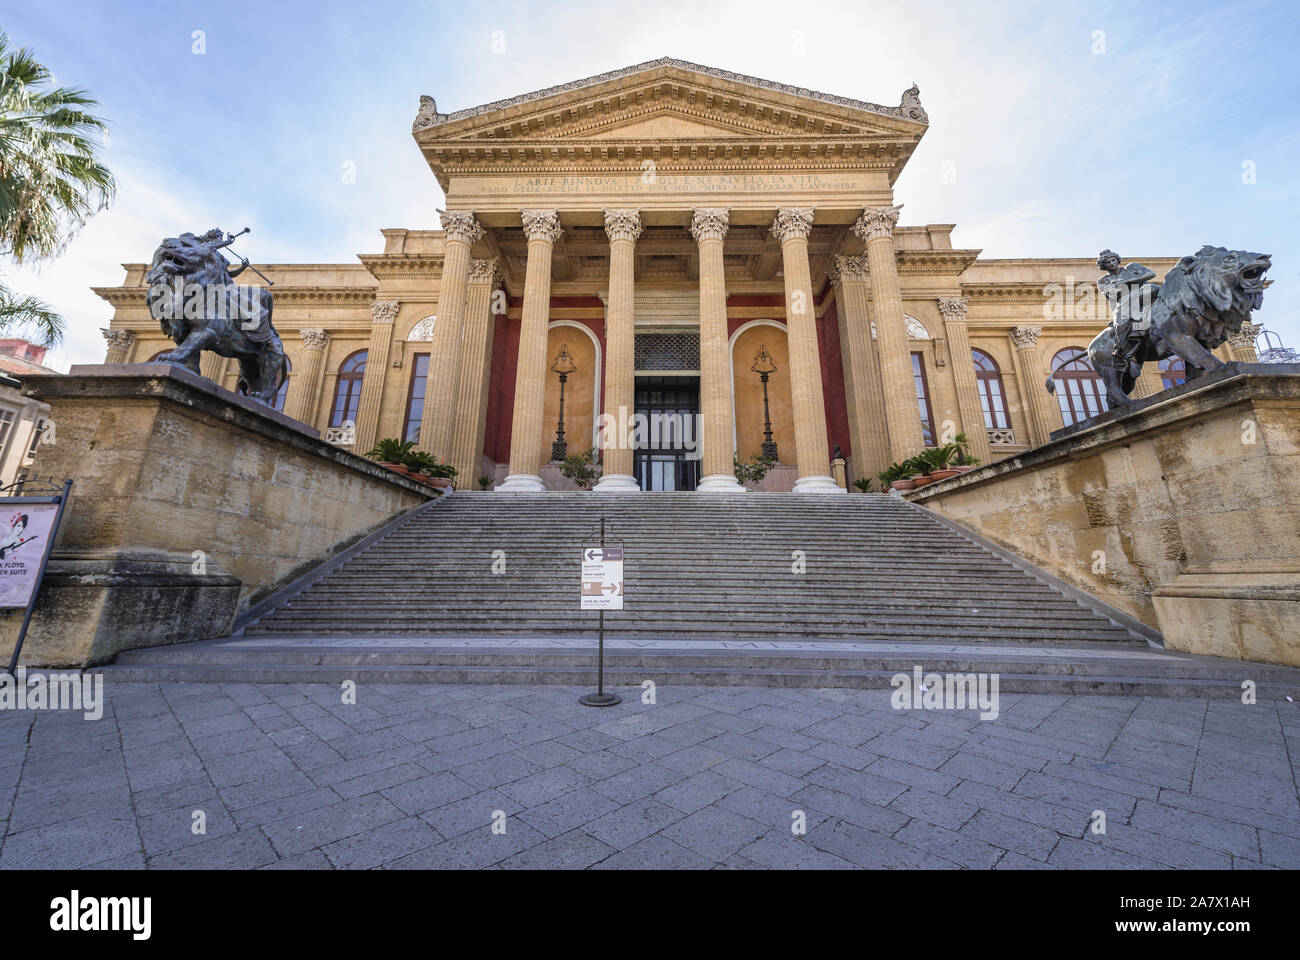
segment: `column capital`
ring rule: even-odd
[[[605,209],[604,214],[604,224],[607,237],[611,243],[618,240],[628,240],[634,242],[642,235],[642,226],[640,218],[640,211],[636,209]]]
[[[865,243],[873,239],[886,238],[892,238],[892,231],[899,221],[902,204],[886,207],[868,207],[854,224],[853,229],[854,234]]]
[[[488,284],[494,286],[501,280],[501,274],[498,258],[470,260],[468,272],[468,284]]]
[[[548,210],[522,210],[521,215],[524,233],[529,241],[538,240],[553,244],[559,240],[563,232],[558,220],[558,214],[555,209]]]
[[[779,208],[772,225],[772,234],[782,243],[790,239],[807,239],[812,227],[814,208],[810,207],[793,207],[789,208]]]
[[[938,303],[939,310],[945,322],[965,321],[967,316],[968,298],[939,298]]]
[[[452,211],[438,210],[442,229],[446,239],[459,241],[471,246],[483,237],[483,229],[471,211]]]
[[[1262,324],[1244,321],[1238,333],[1229,337],[1229,343],[1236,347],[1253,347],[1258,336],[1263,328]]]
[[[869,270],[868,261],[865,256],[849,256],[837,255],[829,271],[831,282],[837,285],[845,281],[854,282],[866,282],[869,278]]]
[[[125,329],[101,328],[101,332],[110,350],[128,350],[135,340],[135,335],[133,331]]]
[[[701,243],[706,240],[724,240],[729,228],[729,208],[696,208],[693,212],[690,231],[697,244]]]
[[[1035,348],[1042,330],[1041,326],[1017,326],[1010,329],[1009,336],[1014,347],[1018,350],[1023,350]]]
[[[322,351],[328,342],[329,338],[328,332],[322,328],[306,328],[299,331],[301,339],[305,349],[311,351]]]
[[[394,300],[376,300],[371,303],[372,321],[376,324],[392,324],[396,318],[400,307],[400,301]]]

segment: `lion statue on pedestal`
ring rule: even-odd
[[[157,357],[157,361],[180,364],[199,374],[202,350],[238,359],[240,367],[239,391],[270,406],[288,373],[288,363],[281,341],[272,324],[273,297],[266,287],[236,285],[232,280],[250,265],[245,258],[234,268],[219,251],[236,239],[215,229],[199,236],[189,233],[162,240],[143,279],[149,287],[147,299],[151,314],[178,347]]]
[[[1113,321],[1095,337],[1087,349],[1063,360],[1046,380],[1048,393],[1055,393],[1054,375],[1060,367],[1085,356],[1104,384],[1110,407],[1122,408],[1135,402],[1129,397],[1145,362],[1156,361],[1175,355],[1184,359],[1188,381],[1225,365],[1210,352],[1240,332],[1243,323],[1250,319],[1251,311],[1260,308],[1272,255],[1205,245],[1195,254],[1184,257],[1167,274],[1162,284],[1151,283],[1155,273],[1137,263],[1119,269],[1119,256],[1104,250],[1097,264],[1108,272],[1097,283],[1114,307]]]

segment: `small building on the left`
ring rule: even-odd
[[[48,421],[49,405],[22,395],[21,382],[26,375],[60,373],[43,364],[47,348],[23,339],[0,339],[0,486],[10,484],[33,475],[42,437],[54,434]]]

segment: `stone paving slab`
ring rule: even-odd
[[[650,704],[629,690],[622,705],[599,711],[575,703],[585,689],[510,685],[360,685],[352,704],[331,684],[107,683],[103,718],[86,721],[80,712],[0,711],[0,869],[147,868],[855,869],[862,868],[1017,869],[1300,868],[1300,705],[1283,700],[1252,703],[1187,698],[1003,694],[997,719],[981,720],[974,711],[894,710],[887,690],[661,686]]]

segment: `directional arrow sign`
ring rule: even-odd
[[[582,561],[582,578],[580,600],[580,609],[611,610],[623,610],[624,587],[623,582],[623,547],[588,546],[583,548]]]

